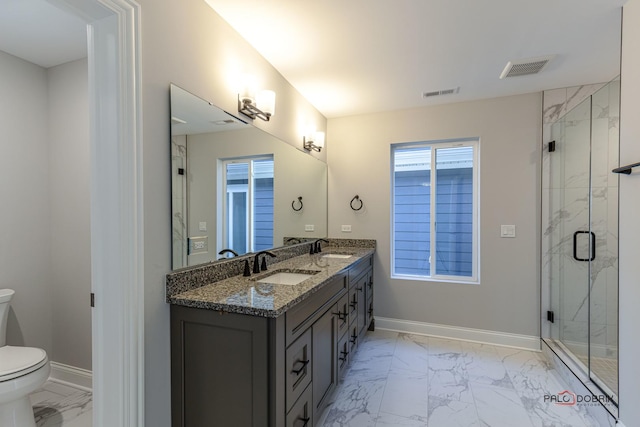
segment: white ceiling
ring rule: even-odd
[[[349,0],[322,0],[313,2],[296,0],[205,0],[264,56],[295,87],[327,117],[334,117],[509,95],[610,80],[619,73],[620,9],[626,0]],[[58,9],[46,0],[0,0],[0,49],[44,67],[50,67],[86,56],[86,25],[82,20]],[[540,56],[554,54],[555,58],[541,74],[500,80],[499,75],[508,61]],[[422,99],[422,92],[459,87],[459,94]]]
[[[304,96],[327,117],[334,117],[510,95],[610,80],[619,73],[621,8],[625,0],[329,0],[310,1],[289,0],[205,0],[267,59]],[[557,56],[540,74],[499,80],[499,76],[508,61],[550,55]],[[423,100],[422,92],[459,87],[459,94]]]
[[[0,0],[0,50],[46,68],[82,58],[87,57],[87,34],[86,23],[79,18],[61,10],[45,0]]]

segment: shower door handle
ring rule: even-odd
[[[596,254],[596,235],[591,231],[576,231],[573,235],[573,256],[576,261],[594,261]],[[577,238],[579,234],[589,234],[591,239],[591,254],[590,258],[579,258],[577,255]]]

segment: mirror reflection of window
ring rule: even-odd
[[[224,182],[223,191],[225,207],[225,235],[223,240],[226,248],[231,248],[239,253],[254,252],[273,247],[274,219],[274,164],[272,156],[254,158],[230,159],[223,162],[224,174]]]

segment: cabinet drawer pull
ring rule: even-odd
[[[350,304],[350,308],[351,306],[354,310],[357,306],[357,300],[353,300],[355,301],[350,302],[349,306]]]
[[[357,340],[357,336],[356,335],[352,335],[350,339],[350,342],[353,344],[355,344]]]
[[[373,312],[373,310],[371,307],[368,311],[368,313],[370,316]]]
[[[356,290],[361,291],[363,290],[363,287],[356,287]]]
[[[339,357],[339,360],[342,361],[346,361],[347,357],[349,353],[348,351],[343,351],[339,352],[341,353],[343,357]]]
[[[305,369],[308,364],[309,364],[310,360],[307,360],[301,361],[300,360],[295,363],[299,363],[298,362],[302,363],[302,367],[296,370],[295,369],[291,371],[293,373],[297,375],[300,375]]]
[[[340,311],[336,312],[338,313],[332,313],[333,315],[337,315],[340,320],[345,320],[346,316],[347,318],[347,313],[344,313]]]
[[[302,427],[306,427],[308,424],[310,420],[310,418],[304,418],[298,417],[298,421],[299,420],[303,421],[303,423]]]

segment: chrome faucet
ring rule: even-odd
[[[257,253],[256,254],[254,258],[253,273],[260,273],[261,269],[263,271],[267,271],[266,257],[262,257],[262,264],[260,267],[259,260],[260,255],[268,255],[271,257],[276,257],[276,255],[271,252],[267,251],[261,251]]]

